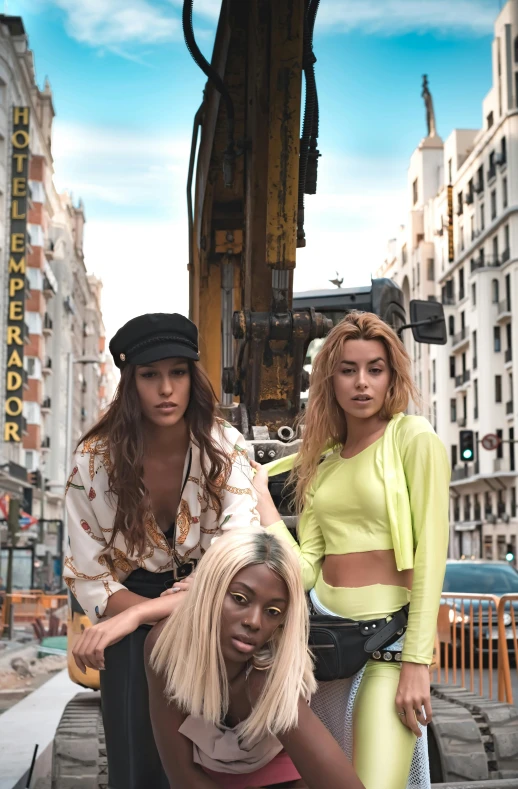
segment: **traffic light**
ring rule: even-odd
[[[461,461],[467,462],[472,461],[475,455],[474,434],[473,430],[461,430],[459,434],[460,454]]]
[[[506,560],[510,563],[513,563],[515,560],[515,551],[514,547],[512,543],[507,543],[506,558],[505,556]]]

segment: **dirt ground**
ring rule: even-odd
[[[40,686],[57,672],[65,668],[67,664],[66,655],[48,655],[44,657],[38,658],[38,643],[34,641],[28,643],[0,642],[0,715],[31,692]]]

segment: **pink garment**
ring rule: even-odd
[[[273,760],[261,768],[251,773],[241,774],[232,774],[217,772],[204,767],[204,771],[223,789],[245,789],[252,786],[261,787],[266,786],[270,786],[284,782],[297,780],[301,777],[287,753],[282,750]]]

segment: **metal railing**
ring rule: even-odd
[[[508,248],[507,248],[502,252],[501,257],[502,264],[503,263],[507,262],[510,258],[510,249]]]
[[[470,370],[466,370],[461,373],[461,374],[456,376],[455,380],[455,384],[457,388],[458,387],[465,383],[469,382],[470,380]]]
[[[498,313],[499,315],[503,313],[509,312],[511,311],[511,307],[508,299],[507,298],[498,302]]]
[[[498,636],[498,614],[499,598],[493,595],[458,593],[442,593],[438,619],[435,662],[431,680],[443,684],[459,685],[481,696],[488,695],[491,699],[500,688],[499,677],[495,677],[495,671],[500,672],[501,661],[494,660],[499,650],[500,640]],[[487,687],[485,687],[484,660],[487,653]]]
[[[513,404],[514,406],[513,400],[509,400],[511,401],[506,402],[506,415],[509,415],[513,413]]]
[[[505,352],[505,363],[511,362],[513,357],[512,352],[512,348],[508,348]]]
[[[463,327],[460,331],[453,335],[452,340],[452,345],[454,346],[462,342],[468,338],[467,328]]]

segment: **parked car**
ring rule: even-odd
[[[479,650],[479,630],[482,625],[482,645],[483,653],[489,653],[489,601],[472,601],[468,598],[447,600],[447,594],[479,594],[492,595],[499,598],[507,594],[518,594],[518,571],[506,561],[472,560],[448,560],[444,582],[442,604],[451,606],[449,613],[450,622],[457,624],[457,644],[460,645],[462,626],[465,630],[465,655],[469,656],[470,618],[473,617],[473,633],[475,650]],[[509,606],[504,614],[504,624],[510,652],[510,657],[514,660],[513,634],[512,619]],[[491,633],[494,656],[498,647],[498,624],[495,606],[491,605]],[[512,603],[517,630],[518,630],[518,600]]]

